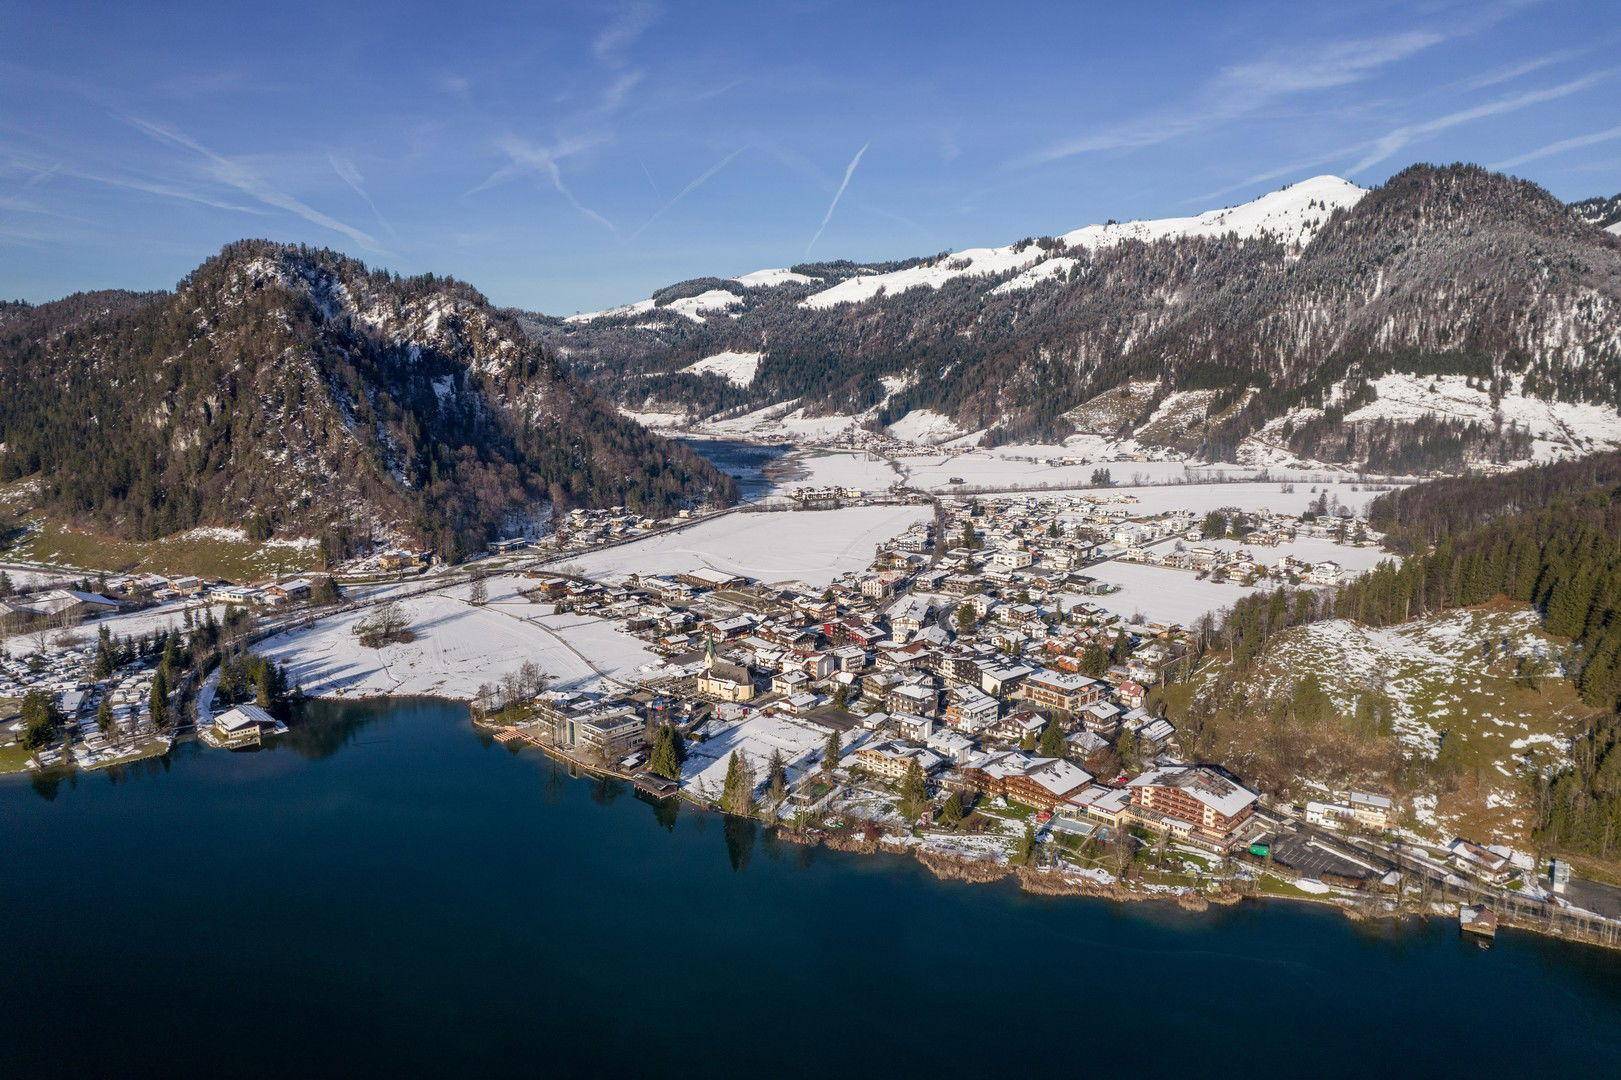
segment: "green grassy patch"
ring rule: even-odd
[[[129,541],[68,527],[53,521],[37,519],[0,553],[0,558],[62,566],[90,572],[128,573],[138,571],[174,575],[187,574],[245,582],[297,573],[317,568],[320,556],[316,549],[212,538],[179,536],[150,541]]]
[[[31,752],[20,744],[7,745],[0,748],[0,773],[13,773],[25,771],[27,759],[31,756]]]

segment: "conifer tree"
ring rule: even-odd
[[[927,806],[928,800],[926,782],[921,766],[915,757],[909,763],[901,782],[900,797],[898,808],[901,814],[908,822],[915,821]]]
[[[1040,754],[1047,757],[1062,757],[1066,748],[1066,742],[1063,728],[1056,719],[1051,719],[1043,730],[1038,746]]]
[[[821,767],[824,774],[830,779],[842,755],[842,747],[838,730],[830,730],[825,742]]]
[[[754,777],[741,750],[734,750],[730,757],[722,795],[722,808],[725,812],[738,816],[752,816],[755,812],[754,789]]]

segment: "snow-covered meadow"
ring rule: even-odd
[[[311,628],[278,635],[262,644],[257,651],[284,664],[306,694],[335,697],[430,695],[469,700],[483,683],[492,683],[532,660],[562,688],[586,688],[600,684],[603,676],[628,681],[660,661],[635,638],[605,620],[577,615],[556,615],[549,604],[533,604],[516,594],[521,579],[499,576],[488,581],[489,602],[480,608],[467,603],[467,584],[399,601],[415,640],[376,649],[360,646],[353,628],[372,613],[366,609],[326,619]]]
[[[1191,571],[1128,562],[1107,562],[1086,568],[1084,573],[1101,581],[1120,586],[1120,591],[1103,595],[1066,595],[1066,604],[1089,602],[1128,619],[1140,613],[1152,621],[1190,626],[1205,614],[1219,611],[1258,590],[1231,582],[1218,583],[1198,577]]]
[[[799,580],[816,587],[825,586],[844,573],[863,570],[871,564],[878,545],[932,515],[928,506],[873,506],[821,511],[734,513],[695,526],[566,560],[568,565],[593,578],[615,580],[630,574],[671,574],[706,568],[768,582]]]
[[[1331,505],[1341,505],[1360,515],[1369,503],[1384,492],[1355,481],[1322,484],[1292,483],[1293,491],[1282,490],[1286,485],[1270,481],[1202,484],[1168,484],[1137,487],[1117,487],[1105,490],[1032,492],[1027,497],[1041,498],[1087,495],[1100,497],[1129,496],[1136,500],[1125,505],[1135,517],[1186,509],[1200,516],[1216,509],[1267,510],[1277,513],[1301,515],[1323,494],[1327,494]]]
[[[194,620],[203,619],[205,609],[212,607],[216,618],[221,618],[229,605],[217,602],[210,604],[200,600],[170,601],[139,611],[92,620],[76,626],[44,631],[50,649],[64,647],[74,640],[89,641],[96,637],[103,626],[116,638],[139,638],[161,630],[186,631],[186,611],[190,611]],[[3,647],[10,656],[20,657],[39,651],[41,632],[12,635],[4,640]]]

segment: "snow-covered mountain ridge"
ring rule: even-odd
[[[1109,434],[1218,461],[1259,454],[1400,469],[1528,460],[1621,438],[1621,245],[1536,185],[1474,167],[1417,165],[1366,191],[1334,176],[1306,179],[1242,205],[1182,218],[1103,223],[1052,236],[883,264],[825,262],[677,284],[630,308],[561,320],[534,316],[525,325],[629,411],[713,427],[749,417],[823,431],[862,429],[918,441],[1059,442],[1081,431],[1075,413],[1129,385]],[[1436,377],[1456,381],[1488,404],[1485,409],[1414,405],[1387,412],[1369,408],[1387,375],[1424,388]],[[749,354],[748,378],[707,358]]]

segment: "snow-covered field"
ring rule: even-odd
[[[872,492],[886,491],[898,478],[896,471],[882,458],[865,452],[809,451],[795,454],[792,461],[807,473],[803,478],[786,482],[781,487],[781,491],[834,486]]]
[[[13,566],[1,568],[15,589],[24,589],[42,585],[76,587],[76,583],[83,581],[84,575],[73,575],[63,572],[49,571]]]
[[[680,573],[703,567],[769,582],[797,579],[815,587],[825,586],[844,573],[863,570],[872,563],[877,545],[932,515],[929,506],[881,506],[822,511],[735,513],[677,532],[664,534],[566,561],[590,577],[616,579],[632,573],[657,574]]]
[[[963,440],[949,445],[944,452],[918,452],[899,455],[896,459],[911,485],[923,490],[946,493],[962,488],[1033,488],[1039,486],[1087,486],[1095,469],[1107,469],[1114,484],[1141,485],[1253,478],[1263,471],[1261,467],[1227,463],[1209,464],[1180,460],[1131,460],[1118,456],[1131,448],[1094,435],[1077,435],[1058,445],[1009,445],[992,448],[962,447]],[[1271,466],[1264,469],[1269,479],[1302,483],[1331,482],[1347,475],[1333,470]]]
[[[105,626],[115,638],[137,638],[162,630],[185,630],[185,613],[189,608],[195,620],[203,618],[205,608],[212,607],[218,620],[229,606],[222,603],[209,604],[196,600],[170,602],[137,612],[92,620],[77,626],[48,632],[50,647],[61,645],[64,639],[93,640],[99,633],[99,628]],[[13,635],[3,641],[3,648],[12,656],[25,656],[38,651],[38,633]]]
[[[740,387],[751,385],[764,354],[759,352],[724,351],[699,360],[681,370],[696,374],[715,374]]]
[[[809,416],[797,405],[798,399],[792,399],[724,420],[698,424],[695,429],[705,434],[770,439],[789,439],[803,444],[835,439],[860,427],[863,418],[849,415]]]
[[[629,681],[660,661],[635,638],[605,620],[576,615],[556,615],[549,604],[532,604],[516,595],[518,578],[494,578],[488,582],[490,602],[481,608],[466,604],[467,585],[400,601],[415,640],[376,650],[360,646],[352,629],[372,613],[364,610],[325,620],[310,629],[280,635],[263,643],[257,651],[287,665],[291,676],[308,694],[336,697],[432,695],[469,700],[481,684],[492,683],[531,660],[556,679],[559,689],[596,686],[603,676]]]
[[[1369,502],[1383,492],[1350,482],[1315,485],[1296,483],[1292,492],[1282,490],[1283,486],[1276,482],[1237,482],[1218,484],[1173,484],[1139,487],[1117,487],[1108,490],[1033,492],[1026,497],[1042,498],[1087,495],[1095,496],[1130,495],[1136,499],[1126,507],[1136,516],[1149,515],[1182,509],[1201,515],[1209,511],[1229,507],[1247,510],[1268,510],[1278,513],[1300,515],[1324,493],[1328,494],[1331,506],[1336,503],[1360,514]]]
[[[1621,413],[1602,405],[1547,401],[1509,392],[1494,404],[1487,390],[1470,388],[1464,376],[1417,376],[1397,373],[1384,375],[1374,382],[1378,399],[1346,415],[1347,422],[1381,419],[1414,420],[1427,416],[1478,423],[1489,428],[1499,416],[1505,425],[1517,425],[1533,436],[1532,460],[1543,461],[1621,445]]]
[[[1090,602],[1128,619],[1140,612],[1151,621],[1191,625],[1203,615],[1229,607],[1241,598],[1258,590],[1231,582],[1219,583],[1200,579],[1190,571],[1126,562],[1109,562],[1086,568],[1084,574],[1121,587],[1119,592],[1095,596],[1067,595],[1066,603]]]
[[[906,471],[909,484],[922,490],[948,493],[959,486],[973,488],[1018,488],[1049,484],[1081,486],[1089,484],[1094,470],[1105,467],[1116,482],[1163,483],[1188,477],[1189,465],[1181,461],[1089,461],[1084,464],[1063,464],[1059,458],[1090,456],[1079,450],[1055,446],[1011,446],[992,449],[972,449],[944,454],[911,454],[897,457],[898,464]],[[1253,470],[1235,468],[1228,475],[1253,475]],[[962,479],[962,486],[951,483],[952,479]]]
[[[767,767],[774,752],[781,755],[790,784],[798,781],[808,771],[818,766],[827,731],[790,717],[757,713],[741,723],[729,728],[701,743],[691,745],[682,767],[682,785],[703,798],[718,799],[722,793],[731,754],[740,750],[758,785],[764,780]]]

